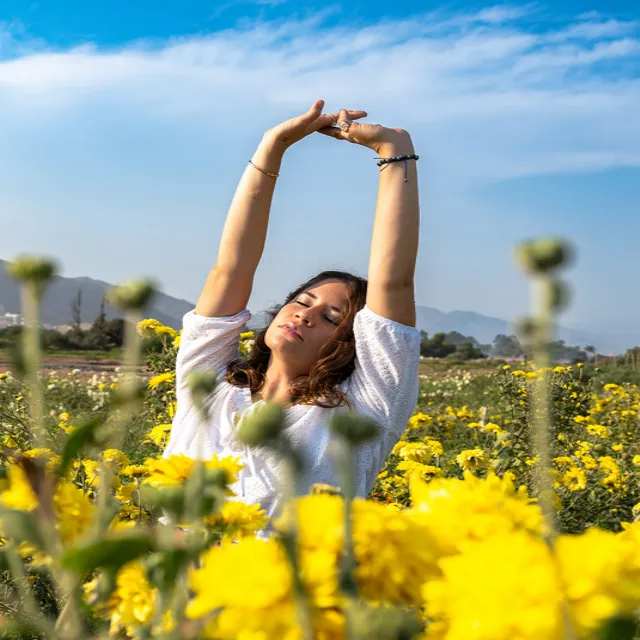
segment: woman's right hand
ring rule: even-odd
[[[284,150],[305,137],[321,129],[328,127],[337,122],[340,112],[326,114],[322,114],[322,109],[324,106],[324,100],[317,100],[306,113],[292,118],[273,127],[265,132],[264,139],[276,144]],[[361,118],[366,117],[367,112],[359,110],[350,110],[346,112],[350,120],[355,120]]]

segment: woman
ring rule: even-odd
[[[284,475],[283,461],[267,447],[249,450],[236,442],[234,434],[239,422],[269,400],[284,405],[289,439],[301,450],[307,464],[302,487],[307,492],[313,483],[339,485],[328,450],[331,437],[328,423],[335,411],[353,410],[377,421],[381,435],[358,449],[356,487],[359,496],[367,496],[385,459],[401,435],[417,403],[420,334],[415,327],[414,274],[418,242],[419,213],[416,162],[412,141],[407,131],[354,122],[368,115],[362,110],[322,114],[323,101],[317,101],[310,110],[267,131],[241,178],[224,226],[219,253],[194,310],[185,315],[176,373],[178,407],[165,457],[181,453],[194,458],[209,459],[212,454],[240,456],[245,467],[234,490],[241,501],[260,504],[271,517],[279,508],[278,480]],[[389,161],[380,160],[380,180],[367,280],[339,271],[324,271],[295,289],[271,315],[270,325],[258,335],[247,360],[238,360],[239,335],[250,316],[247,306],[254,277],[264,246],[272,196],[285,150],[314,131],[370,148]],[[185,382],[188,373],[202,369],[220,372],[219,382],[207,401],[208,421],[203,425]]]

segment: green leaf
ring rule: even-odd
[[[61,461],[58,470],[58,477],[62,477],[71,463],[85,446],[96,445],[96,430],[102,423],[102,418],[97,416],[93,416],[76,428],[68,437],[65,442],[61,457]]]
[[[169,593],[174,586],[181,570],[189,561],[191,557],[188,549],[173,549],[171,550],[154,554],[147,559],[147,572],[151,583],[165,593]]]
[[[634,640],[636,634],[640,629],[637,621],[631,616],[618,615],[611,618],[604,622],[598,631],[597,640]]]
[[[0,521],[7,537],[13,540],[17,543],[24,542],[29,542],[41,549],[45,547],[44,541],[40,529],[37,525],[32,513],[12,509],[0,508]]]
[[[81,575],[87,574],[99,568],[108,568],[116,571],[125,564],[138,558],[150,552],[153,547],[152,541],[149,535],[137,533],[116,538],[99,540],[69,550],[63,555],[61,563],[63,567],[70,569]]]

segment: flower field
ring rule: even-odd
[[[402,437],[389,456],[368,499],[351,499],[350,454],[374,427],[361,417],[334,422],[341,487],[316,486],[310,495],[295,497],[296,453],[288,449],[279,409],[271,404],[239,433],[241,440],[280,448],[291,460],[291,485],[282,488],[291,498],[278,521],[269,523],[259,507],[234,501],[233,487],[242,463],[231,457],[197,462],[183,456],[161,457],[176,409],[174,363],[181,336],[154,320],[142,320],[129,311],[127,354],[121,371],[89,377],[78,371],[36,377],[28,370],[0,374],[0,429],[2,469],[0,480],[0,636],[11,638],[200,638],[254,640],[360,638],[409,638],[446,640],[639,639],[640,585],[640,391],[633,372],[610,368],[599,371],[589,364],[539,366],[491,361],[482,369],[423,361],[419,401]],[[205,373],[188,381],[202,412],[215,380]],[[146,352],[147,376],[133,375],[137,355],[147,342],[157,345]],[[252,333],[243,334],[239,351],[246,354],[252,345]]]

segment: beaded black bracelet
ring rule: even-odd
[[[419,156],[416,154],[408,154],[410,155],[395,156],[387,158],[380,158],[377,164],[379,166],[390,163],[399,161],[403,161],[411,159],[418,160]]]
[[[407,167],[407,160],[413,159],[417,161],[420,157],[416,154],[407,154],[409,155],[395,156],[387,158],[380,158],[377,164],[380,168],[380,166],[387,165],[394,162],[403,161],[405,165],[405,173],[404,182],[408,182]]]

